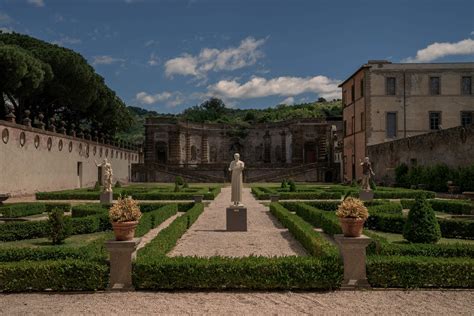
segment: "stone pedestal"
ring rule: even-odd
[[[274,194],[270,195],[270,201],[273,202],[278,202],[279,200],[279,195],[272,195]]]
[[[364,235],[357,237],[344,237],[341,233],[333,236],[334,237],[339,247],[344,264],[344,280],[342,285],[342,289],[349,289],[370,288],[370,285],[367,280],[366,271],[366,247],[371,243],[371,238]]]
[[[374,192],[372,191],[360,190],[359,193],[359,199],[363,201],[369,201],[373,200],[374,196]]]
[[[103,204],[112,204],[113,202],[113,192],[109,191],[111,192],[101,192],[100,197],[100,203]]]
[[[193,197],[194,203],[202,203],[203,199],[203,195],[194,195]]]
[[[247,208],[243,206],[231,206],[226,209],[226,230],[229,231],[247,231]]]
[[[106,242],[106,248],[110,254],[110,279],[108,289],[110,291],[124,291],[133,290],[132,279],[132,255],[134,252],[141,239],[142,238],[134,238],[133,240],[127,241],[120,241],[110,240]]]

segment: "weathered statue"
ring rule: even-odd
[[[231,201],[234,206],[243,206],[242,201],[242,195],[243,181],[242,174],[244,167],[244,162],[240,160],[240,156],[237,152],[234,155],[234,160],[230,164],[229,169],[232,173],[232,178],[231,183],[232,187],[231,196]]]
[[[102,167],[103,178],[103,184],[104,182],[103,188],[103,192],[112,192],[113,171],[112,168],[111,163],[105,158],[102,163],[98,164],[95,160],[96,167]]]
[[[360,163],[360,166],[361,164],[363,170],[362,183],[362,189],[366,191],[371,191],[370,184],[370,180],[371,176],[375,175],[375,174],[372,169],[371,164],[369,160],[369,157],[365,157],[363,162]]]

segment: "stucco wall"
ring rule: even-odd
[[[0,121],[0,193],[9,193],[14,196],[30,194],[40,191],[50,191],[93,186],[98,179],[98,169],[94,161],[101,162],[105,157],[111,162],[114,174],[114,183],[118,180],[126,184],[129,180],[129,170],[132,163],[138,163],[138,152],[103,144],[88,140],[46,131],[21,125]],[[82,163],[82,176],[78,176],[78,163]],[[23,133],[25,141],[23,147],[20,143]],[[40,140],[38,144],[35,140]]]
[[[388,184],[394,183],[395,177],[394,170],[400,163],[423,165],[432,165],[444,163],[451,167],[471,165],[474,163],[474,127],[472,126],[467,128],[457,127],[426,134],[410,137],[381,144],[373,145],[367,147],[369,156],[372,162],[374,172],[376,173],[375,180],[380,183],[381,181]]]

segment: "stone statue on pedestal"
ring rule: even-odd
[[[104,185],[103,188],[103,192],[112,192],[113,171],[112,168],[111,163],[105,158],[102,163],[98,164],[95,162],[97,167],[102,167],[103,177],[103,181]]]
[[[244,162],[240,160],[240,156],[239,153],[234,153],[234,160],[230,164],[229,169],[232,173],[231,183],[232,187],[231,194],[231,201],[234,206],[243,206],[242,201],[242,197],[243,179],[242,174],[244,167]]]
[[[369,160],[369,157],[365,157],[364,161],[359,164],[363,167],[362,185],[362,189],[365,191],[371,191],[370,182],[371,175],[372,176],[376,174],[373,172],[371,164]]]

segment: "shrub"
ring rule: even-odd
[[[95,203],[93,204],[84,204],[73,206],[71,216],[74,218],[78,217],[82,217],[101,214],[107,214],[107,212],[110,207],[110,205],[106,205]]]
[[[0,213],[5,217],[13,218],[30,216],[40,214],[46,211],[45,205],[42,203],[17,203],[15,204],[7,204],[0,207]]]
[[[292,192],[296,192],[296,185],[293,180],[290,180],[289,183],[289,191]]]
[[[470,214],[474,210],[474,206],[471,202],[454,200],[449,200],[431,199],[427,202],[429,202],[435,212],[441,212],[453,214]],[[405,200],[400,201],[403,207],[404,208],[408,209],[412,208],[415,202],[414,200]]]
[[[53,244],[57,245],[58,244],[62,244],[67,237],[71,235],[71,223],[69,219],[64,217],[64,212],[59,209],[53,209],[48,217],[48,222],[50,226],[50,238]]]
[[[0,241],[10,241],[27,239],[47,237],[49,233],[49,226],[47,221],[29,221],[27,222],[11,222],[5,223],[0,225]]]
[[[100,181],[96,181],[93,188],[94,191],[99,191],[101,190],[101,186],[99,182]]]
[[[378,287],[419,288],[423,287],[444,288],[474,288],[474,260],[467,258],[444,258],[422,257],[394,256],[368,256],[367,261],[367,278],[372,287]]]
[[[217,257],[207,258],[185,257],[170,258],[164,257],[143,259],[139,258],[133,265],[133,282],[136,289],[151,290],[208,290],[215,289],[219,290],[226,289],[271,290],[312,289],[329,290],[339,288],[343,277],[343,269],[341,263],[336,258],[322,259],[311,257],[293,257],[282,257],[268,258],[262,257],[228,258]]]
[[[122,188],[122,186],[120,182],[121,181],[117,181],[114,187],[117,188]]]
[[[403,235],[406,240],[416,243],[436,243],[441,237],[441,231],[433,210],[429,203],[424,199],[417,199],[414,206],[410,209],[403,232]]]
[[[395,168],[395,179],[397,186],[404,187],[409,187],[409,181],[408,174],[409,168],[407,164],[403,163],[402,163]]]
[[[287,189],[288,187],[288,185],[286,179],[283,179],[281,183],[281,184],[280,188],[283,189]]]
[[[313,228],[310,224],[298,216],[290,213],[285,207],[278,203],[270,203],[270,212],[278,219],[303,246],[312,256],[337,256],[337,249],[327,241],[317,232]]]
[[[0,291],[7,292],[40,291],[48,290],[59,291],[98,290],[107,288],[109,270],[106,264],[93,261],[86,261],[78,259],[67,259],[65,260],[43,261],[20,261],[16,262],[0,263]]]

